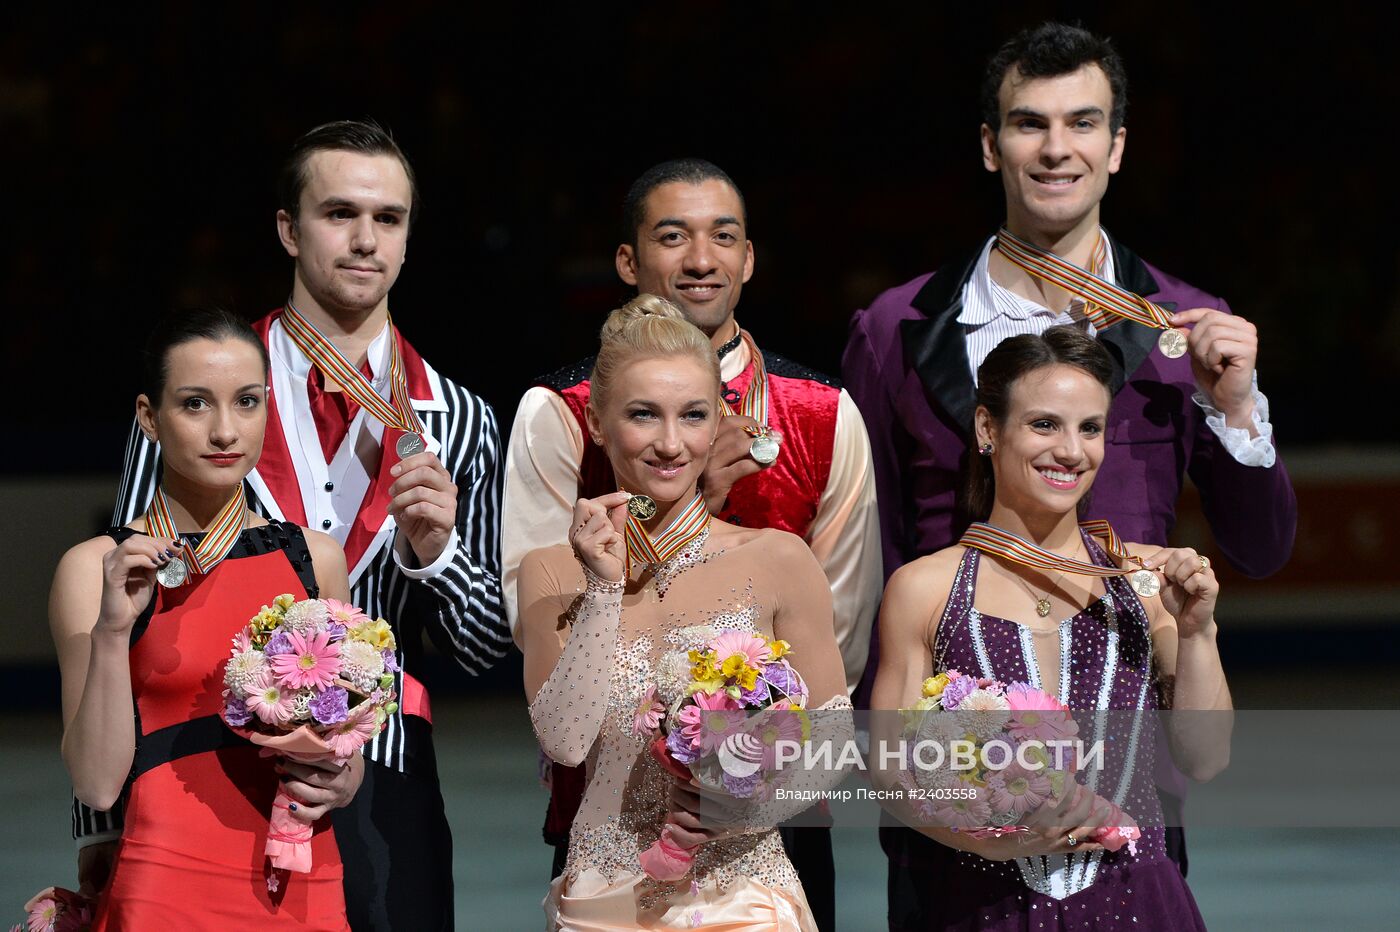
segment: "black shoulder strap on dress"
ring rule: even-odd
[[[284,521],[274,521],[263,527],[253,529],[262,538],[261,542],[268,552],[279,550],[283,552],[310,598],[318,598],[319,588],[315,575],[313,563],[305,536],[301,527],[293,523]]]

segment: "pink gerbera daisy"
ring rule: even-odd
[[[986,798],[986,791],[979,787],[968,786],[963,791],[971,790],[975,795],[971,798],[957,798],[939,801],[936,805],[934,815],[936,820],[945,827],[961,829],[974,829],[984,827],[990,822],[991,810]]]
[[[769,770],[776,768],[777,747],[780,742],[801,744],[803,740],[803,721],[800,713],[792,711],[774,710],[770,707],[769,711],[763,715],[760,723],[750,728],[750,732],[759,740],[762,750],[760,761],[762,768]]]
[[[292,630],[287,634],[293,648],[290,652],[274,656],[270,661],[272,668],[277,675],[280,683],[291,688],[309,687],[323,689],[332,685],[341,668],[338,646],[331,644],[329,631],[320,631],[307,635]]]
[[[362,746],[376,735],[378,730],[374,709],[370,703],[364,702],[351,711],[345,721],[334,727],[324,734],[324,739],[337,757],[346,758],[359,751]]]
[[[1068,707],[1043,691],[1026,685],[1019,684],[1008,689],[1005,696],[1012,712],[1007,724],[1008,731],[1019,740],[1032,740],[1047,741],[1072,737],[1078,734],[1078,727],[1071,716]]]
[[[758,669],[769,658],[771,651],[767,641],[751,633],[739,631],[726,631],[715,638],[710,644],[710,649],[713,650],[717,659],[716,666],[721,666],[727,659],[736,654],[742,655],[745,665]]]
[[[1041,773],[1032,773],[1014,764],[1002,771],[996,773],[987,781],[991,805],[997,812],[1012,812],[1020,816],[1038,809],[1051,795],[1051,782]]]
[[[330,621],[342,624],[348,629],[370,621],[369,617],[359,608],[344,602],[334,599],[328,598],[323,600],[328,610]]]
[[[653,733],[659,726],[661,719],[665,713],[665,706],[656,699],[656,688],[653,684],[646,692],[640,700],[633,724],[633,735],[638,736],[644,736]]]
[[[252,712],[262,721],[268,724],[280,726],[288,724],[293,715],[293,692],[280,684],[271,669],[264,669],[248,687],[249,692],[244,701],[247,709]]]
[[[688,705],[680,712],[681,735],[703,754],[717,750],[727,736],[739,728],[744,720],[744,713],[738,710],[738,704],[722,690],[712,695],[701,691],[693,695],[695,705]]]

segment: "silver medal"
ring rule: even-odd
[[[176,588],[184,584],[188,577],[188,569],[183,559],[176,557],[157,569],[157,580],[162,587],[169,588]]]
[[[1155,596],[1160,592],[1161,582],[1157,575],[1150,570],[1142,569],[1131,574],[1129,578],[1130,584],[1136,593],[1143,598],[1150,598]]]
[[[396,442],[396,452],[401,459],[406,458],[421,452],[426,449],[422,436],[416,433],[403,433]]]
[[[1158,337],[1158,348],[1163,355],[1170,359],[1176,359],[1187,353],[1188,345],[1187,337],[1179,330],[1173,329],[1165,329]]]
[[[780,441],[770,433],[763,433],[752,440],[749,452],[751,457],[758,463],[764,466],[771,465],[778,458],[780,450]]]

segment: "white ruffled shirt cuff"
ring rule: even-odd
[[[459,532],[454,528],[450,537],[438,558],[431,564],[425,567],[415,568],[408,564],[408,560],[416,560],[406,536],[400,533],[395,535],[394,560],[401,573],[408,578],[418,580],[430,579],[439,575],[451,564],[460,544]]]
[[[1227,452],[1241,465],[1266,468],[1272,467],[1276,461],[1276,451],[1272,441],[1272,426],[1269,422],[1268,399],[1258,390],[1258,374],[1256,370],[1253,377],[1252,391],[1254,406],[1251,418],[1257,436],[1252,436],[1248,429],[1228,427],[1224,413],[1213,405],[1211,399],[1203,392],[1198,391],[1192,396],[1193,400],[1205,413],[1207,425],[1218,438]]]

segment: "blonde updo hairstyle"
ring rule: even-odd
[[[590,406],[596,416],[601,413],[616,375],[629,364],[640,359],[687,357],[694,360],[714,378],[715,394],[718,398],[721,383],[718,359],[708,337],[685,317],[675,305],[664,298],[650,294],[640,294],[620,308],[611,312],[600,331],[600,346],[590,378]]]

